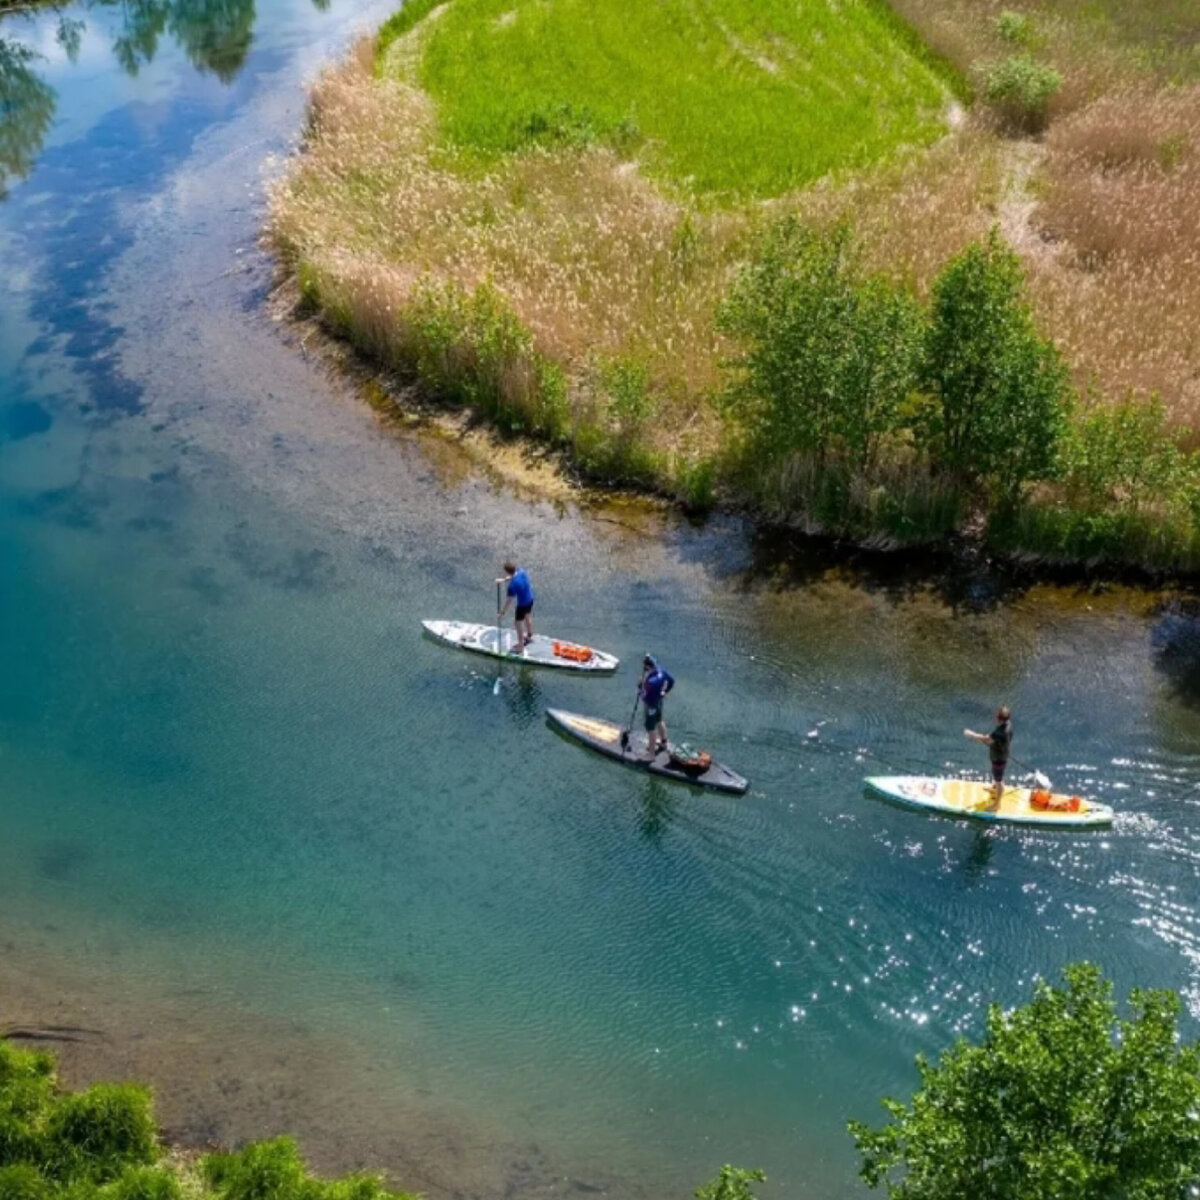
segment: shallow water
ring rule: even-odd
[[[133,38],[116,8],[67,9],[87,23],[73,64],[53,40],[58,16],[3,25],[45,50],[39,76],[56,91],[55,118],[30,174],[0,206],[6,290],[0,302],[0,943],[27,974],[0,976],[0,1018],[13,993],[148,1039],[161,1096],[189,1096],[198,1039],[289,1099],[243,1105],[240,1125],[174,1108],[184,1132],[266,1133],[299,1109],[320,1113],[324,1164],[348,1167],[370,1152],[428,1193],[686,1195],[724,1160],[765,1167],[773,1196],[859,1195],[844,1119],[875,1115],[878,1095],[911,1089],[912,1056],[979,1029],[987,1000],[1020,1001],[1033,974],[1092,957],[1119,983],[1179,987],[1199,1017],[1200,640],[1183,607],[1146,594],[1006,586],[983,572],[928,584],[899,572],[833,571],[810,550],[790,554],[725,520],[698,529],[629,504],[578,511],[493,487],[444,446],[379,430],[367,408],[267,314],[270,269],[256,248],[265,179],[302,125],[304,80],[387,7],[273,0],[208,37],[203,6],[165,15],[153,56],[130,75],[113,54]],[[1014,705],[1020,757],[1122,811],[1112,832],[1084,836],[980,829],[894,810],[861,795],[865,773],[983,766],[961,727],[985,724],[997,699]],[[592,758],[544,727],[546,704],[625,718],[638,654],[657,650],[681,682],[667,710],[673,732],[702,741],[753,781],[744,801],[681,791]],[[501,670],[421,638],[421,616],[487,620],[497,562],[512,551],[535,572],[539,629],[595,642],[627,660],[610,681]],[[223,1065],[203,1103],[242,1104]]]

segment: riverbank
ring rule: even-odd
[[[553,446],[571,472],[591,482],[658,492],[695,511],[719,504],[753,512],[758,518],[863,544],[904,548],[964,535],[1015,559],[1092,569],[1194,572],[1200,562],[1194,466],[1179,435],[1200,369],[1186,320],[1195,234],[1181,218],[1197,194],[1188,89],[1174,96],[1154,73],[1124,61],[1109,40],[1095,39],[1089,65],[1107,63],[1107,93],[1085,102],[1067,86],[1047,138],[1014,141],[997,130],[984,106],[965,119],[948,84],[941,85],[943,135],[924,150],[918,142],[877,149],[875,165],[844,163],[816,184],[742,202],[670,167],[670,145],[700,160],[720,149],[668,124],[654,138],[595,115],[596,128],[512,123],[475,91],[460,97],[442,73],[451,44],[481,37],[494,76],[527,58],[520,7],[487,18],[468,6],[446,12],[407,5],[376,46],[366,42],[314,88],[307,145],[273,195],[272,233],[309,304],[371,358],[420,381],[427,395]],[[995,223],[1019,253],[1034,318],[1061,346],[1077,389],[1098,378],[1054,461],[1022,487],[1020,506],[998,502],[987,480],[948,479],[902,419],[871,469],[811,467],[807,451],[764,462],[749,418],[729,405],[730,359],[745,350],[720,317],[733,282],[754,261],[765,229],[785,214],[826,230],[853,211],[863,270],[909,281],[918,301],[929,295],[947,262]],[[1016,35],[1054,55],[1070,44],[1053,13],[1013,32],[997,18],[961,62],[964,78],[985,51],[1003,53]],[[1095,442],[1130,444],[1113,409],[1131,388],[1140,456],[1126,454],[1097,476]],[[1106,205],[1064,233],[1058,216],[1102,172]],[[739,64],[773,86],[773,59],[727,28]],[[1118,236],[1134,211],[1141,213],[1138,239]],[[1116,235],[1118,248],[1099,256],[1087,247]],[[894,39],[886,51],[905,62],[906,45]],[[500,130],[524,129],[515,146],[504,142]],[[551,61],[566,32],[550,30]],[[1129,145],[1135,129],[1150,158]],[[1074,59],[1072,85],[1086,73]]]

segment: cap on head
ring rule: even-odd
[[[643,666],[648,667],[656,667],[657,665],[655,660],[651,654],[646,653],[643,658]]]
[[[997,716],[1000,721],[1008,721],[1011,717],[1011,711],[1008,706],[1002,705],[997,709]]]
[[[503,565],[503,570],[510,575],[515,573],[517,569],[516,564],[510,560],[506,560]]]

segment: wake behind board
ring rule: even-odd
[[[1031,789],[1023,787],[1005,787],[998,805],[994,804],[991,785],[981,781],[911,776],[912,777],[873,777],[865,780],[866,788],[880,797],[906,807],[993,823],[1003,823],[1066,829],[1095,828],[1111,825],[1114,815],[1111,807],[1074,797],[1050,794],[1048,807],[1034,807]]]
[[[702,773],[694,773],[672,764],[669,751],[660,752],[652,759],[643,758],[644,737],[636,734],[628,747],[622,748],[620,741],[623,727],[608,721],[551,708],[547,710],[548,719],[560,730],[588,747],[617,761],[655,775],[685,783],[736,794],[743,794],[748,788],[748,780],[715,761]]]
[[[514,631],[495,627],[457,621],[423,620],[422,626],[430,636],[448,645],[501,660],[531,665],[594,673],[610,673],[618,667],[619,659],[602,651],[576,643],[535,635],[522,655],[515,650],[516,636]]]

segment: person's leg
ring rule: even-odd
[[[993,796],[994,804],[998,806],[1000,802],[1003,792],[1003,781],[1007,763],[1001,762],[1002,763],[992,762],[993,784]]]
[[[668,738],[666,724],[660,709],[660,718],[657,725],[657,732],[659,740],[659,749],[665,752],[668,748]]]
[[[530,609],[525,618],[524,624],[525,632],[525,638],[526,644],[532,641],[533,636],[532,619],[532,609]]]
[[[656,744],[657,731],[661,718],[661,710],[645,707],[644,724],[646,739],[645,758],[652,759],[657,755]]]

